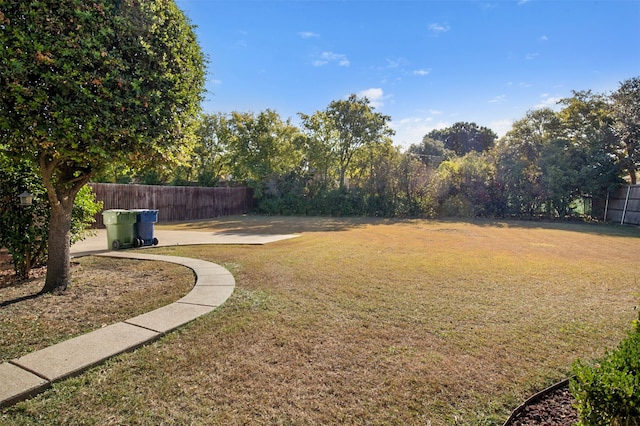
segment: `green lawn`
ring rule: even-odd
[[[638,314],[633,309],[640,299],[640,285],[637,272],[640,229],[629,227],[506,221],[455,222],[451,221],[233,217],[216,221],[182,224],[174,228],[225,231],[249,230],[274,233],[303,232],[299,238],[263,246],[200,246],[153,249],[159,253],[202,258],[225,266],[236,276],[237,290],[222,307],[149,346],[121,356],[78,377],[61,382],[38,397],[5,410],[0,420],[8,424],[297,424],[306,425],[339,424],[501,425],[511,410],[532,393],[566,377],[575,358],[591,359],[617,344]]]

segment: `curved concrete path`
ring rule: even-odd
[[[46,389],[54,382],[77,374],[118,354],[133,350],[156,339],[173,330],[215,309],[230,297],[235,287],[235,281],[230,272],[217,264],[195,259],[180,257],[156,255],[123,251],[119,252],[97,253],[96,255],[168,262],[179,264],[190,268],[195,272],[196,280],[194,287],[187,295],[173,303],[127,320],[110,325],[32,353],[6,363],[0,364],[0,406],[7,406],[32,396]]]

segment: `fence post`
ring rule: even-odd
[[[623,225],[628,205],[629,196],[630,194],[631,186],[630,184],[627,188],[627,193],[625,199],[625,201],[621,218],[621,225]]]

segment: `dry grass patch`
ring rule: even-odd
[[[581,225],[508,222],[357,221],[351,227],[344,220],[338,232],[307,232],[302,237],[264,246],[204,246],[165,248],[162,253],[201,258],[224,265],[234,273],[238,286],[232,297],[217,310],[160,341],[58,385],[43,395],[5,411],[4,419],[19,425],[52,420],[70,424],[432,424],[502,424],[511,409],[530,393],[566,376],[575,358],[591,358],[616,345],[635,316],[634,308],[640,297],[640,285],[637,280],[638,229]],[[309,219],[312,231],[318,225]]]
[[[0,308],[0,345],[3,349],[0,355],[0,362],[7,361],[77,335],[136,316],[175,301],[190,291],[194,283],[194,275],[190,269],[169,263],[108,258],[94,256],[74,260],[72,271],[72,282],[65,293],[60,295],[44,295],[11,303],[39,292],[44,282],[44,270],[36,271],[34,279],[0,288],[0,303],[9,303]]]

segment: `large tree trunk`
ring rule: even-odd
[[[71,279],[70,266],[70,244],[72,211],[76,195],[80,190],[90,179],[90,173],[82,174],[76,169],[68,167],[45,155],[41,155],[39,159],[41,174],[51,206],[51,215],[49,223],[47,269],[45,283],[41,293],[55,293],[64,292],[69,284]]]
[[[52,206],[51,215],[49,224],[48,251],[47,270],[45,284],[40,293],[57,293],[64,292],[69,284],[71,279],[70,268],[70,238],[71,216],[73,205],[73,197],[68,197],[64,201]]]

